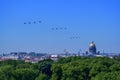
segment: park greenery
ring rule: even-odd
[[[38,62],[39,63],[29,63],[19,60],[12,60],[0,61],[0,80],[120,80],[120,57],[116,57],[112,59],[111,59],[107,57],[93,57],[95,58],[83,57],[75,56],[73,57],[61,58],[57,61],[55,62],[50,59],[43,60]]]

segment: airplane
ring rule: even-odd
[[[28,22],[28,24],[31,24],[31,22]]]
[[[36,21],[32,22],[35,24],[36,24]]]
[[[54,28],[57,30],[58,30],[58,28]]]
[[[25,21],[24,24],[27,24]]]
[[[42,21],[37,21],[40,23],[42,23]]]
[[[64,30],[68,29],[66,28],[65,26]]]

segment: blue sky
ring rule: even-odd
[[[18,52],[22,51],[29,52],[33,52],[31,51],[38,52],[57,53],[61,53],[65,49],[66,49],[70,52],[74,52],[76,53],[81,49],[83,53],[84,52],[88,50],[89,44],[92,41],[94,41],[96,45],[98,50],[102,52],[103,50],[106,52],[115,52],[120,53],[120,4],[119,6],[120,2],[119,0],[0,0],[0,53]],[[42,23],[30,24],[24,24],[24,22],[32,22],[35,21],[42,21]],[[51,30],[51,28],[56,28],[65,27],[68,29],[66,30]],[[72,36],[78,37],[79,35],[80,39],[70,39],[70,37],[74,37]]]

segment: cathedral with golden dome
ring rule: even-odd
[[[90,43],[89,49],[89,53],[92,54],[97,54],[96,51],[96,46],[93,41]]]

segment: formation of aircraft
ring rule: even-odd
[[[54,27],[52,28],[50,29],[52,30],[67,30],[67,27]]]
[[[24,24],[39,24],[43,22],[41,21],[27,21],[29,22],[24,22]]]
[[[72,36],[74,37],[70,37],[70,39],[80,39],[80,36]]]

